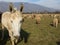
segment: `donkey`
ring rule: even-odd
[[[4,38],[4,34],[3,31],[4,33],[4,28],[6,28],[8,30],[11,42],[12,45],[18,44],[17,43],[20,36],[21,27],[22,23],[22,11],[23,9],[21,5],[20,10],[18,10],[15,8],[13,8],[10,4],[9,7],[10,11],[4,12],[2,15],[1,24],[2,22],[2,31],[3,29],[2,34],[2,38]]]

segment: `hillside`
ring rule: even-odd
[[[24,3],[24,8],[23,12],[45,12],[46,11],[51,12],[55,12],[56,10],[52,8],[45,7],[40,5],[27,3],[23,2]],[[8,8],[9,3],[7,2],[0,2],[0,11],[3,12],[9,9]],[[20,5],[22,2],[14,2],[14,6],[18,8],[19,10]]]

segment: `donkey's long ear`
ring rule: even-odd
[[[22,3],[20,6],[20,12],[22,12],[24,7]]]
[[[13,4],[14,3],[10,2],[9,7],[9,11],[12,12],[13,10]]]

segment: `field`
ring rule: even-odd
[[[35,21],[35,19],[28,18],[24,19],[24,21],[22,25],[21,34],[21,39],[17,45],[59,45],[60,43],[60,23],[57,28],[54,27],[50,25],[52,21],[53,18],[49,16],[43,16],[42,18],[41,16],[41,20],[40,24],[36,24]],[[0,40],[0,45],[11,45],[9,38],[7,36],[7,31],[5,31],[5,36],[4,40]],[[1,30],[1,26],[0,25],[0,30]],[[0,37],[1,39],[1,35],[0,33]],[[1,31],[0,32],[1,34]]]

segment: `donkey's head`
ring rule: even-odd
[[[11,8],[13,7],[9,8],[12,9],[10,13],[11,13],[10,21],[11,25],[10,25],[12,28],[12,32],[14,37],[19,37],[20,35],[21,26],[22,22],[22,13],[21,13],[23,9],[21,6],[20,10],[18,10],[15,8]]]

